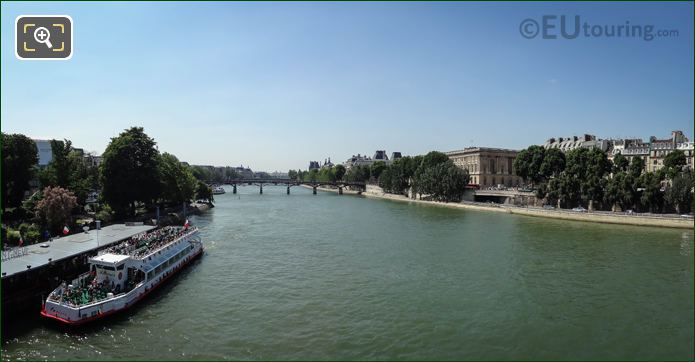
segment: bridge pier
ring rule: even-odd
[[[233,194],[236,194],[237,192],[237,186],[235,183],[233,186]]]
[[[317,193],[317,187],[315,186],[311,187],[313,188],[313,194],[316,195]]]
[[[263,194],[263,184],[260,184],[260,194]]]
[[[286,190],[288,196],[290,193],[290,186],[287,186],[287,192]]]
[[[341,195],[343,194],[343,187],[339,187],[338,190],[338,194]]]

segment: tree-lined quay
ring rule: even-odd
[[[52,161],[42,168],[38,167],[37,147],[32,139],[20,134],[2,134],[3,159],[2,164],[3,191],[2,206],[2,246],[21,246],[48,239],[54,235],[80,231],[84,224],[100,220],[105,224],[118,220],[149,219],[154,216],[157,208],[174,211],[182,205],[197,200],[209,203],[213,201],[212,188],[207,184],[213,176],[179,161],[176,156],[165,152],[160,154],[153,139],[145,134],[143,128],[133,127],[112,138],[103,155],[101,163],[97,165],[86,163],[82,153],[72,147],[71,140],[51,140]],[[24,196],[32,189],[38,190],[28,197]]]
[[[244,179],[236,170],[244,168],[191,166],[169,153],[160,153],[154,140],[145,134],[142,128],[132,127],[110,141],[98,164],[86,163],[81,152],[73,148],[70,140],[51,140],[52,160],[44,167],[38,168],[37,148],[32,140],[21,134],[2,135],[3,158],[2,245],[25,245],[62,233],[78,230],[86,223],[101,219],[105,224],[115,220],[151,219],[158,208],[172,210],[194,200],[213,202],[211,184]],[[618,153],[612,160],[599,148],[577,148],[564,152],[559,149],[531,146],[519,152],[513,162],[513,173],[522,179],[542,204],[560,209],[586,208],[590,211],[621,211],[659,213],[688,213],[692,210],[693,192],[692,170],[687,166],[686,157],[680,149],[672,151],[664,158],[663,168],[648,172],[641,157],[627,158]],[[308,171],[289,170],[288,177],[291,182],[342,187],[364,188],[364,184],[379,185],[385,193],[441,202],[462,202],[466,188],[473,188],[468,170],[458,166],[445,153],[433,151],[423,155],[402,157],[387,163],[381,161],[349,167],[332,164]]]

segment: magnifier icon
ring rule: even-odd
[[[50,34],[49,30],[44,27],[38,27],[34,32],[34,38],[36,42],[46,44],[48,48],[52,48],[52,45],[50,41]]]

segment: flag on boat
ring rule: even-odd
[[[184,226],[184,230],[187,230],[189,227],[189,220],[187,219],[186,218]]]
[[[63,230],[63,234],[66,235],[70,232],[68,227],[66,226],[64,226]]]
[[[23,246],[24,240],[23,242],[23,237],[20,235],[19,243],[18,244],[20,247]]]

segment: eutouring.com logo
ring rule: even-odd
[[[586,21],[583,21],[579,15],[572,16],[560,15],[544,15],[538,20],[529,18],[521,21],[519,28],[520,33],[524,38],[531,39],[538,37],[544,39],[566,39],[570,40],[580,38],[627,38],[640,39],[646,41],[651,41],[657,38],[661,38],[678,37],[679,33],[678,30],[655,29],[654,25],[633,24],[629,21],[619,24],[592,24]]]

